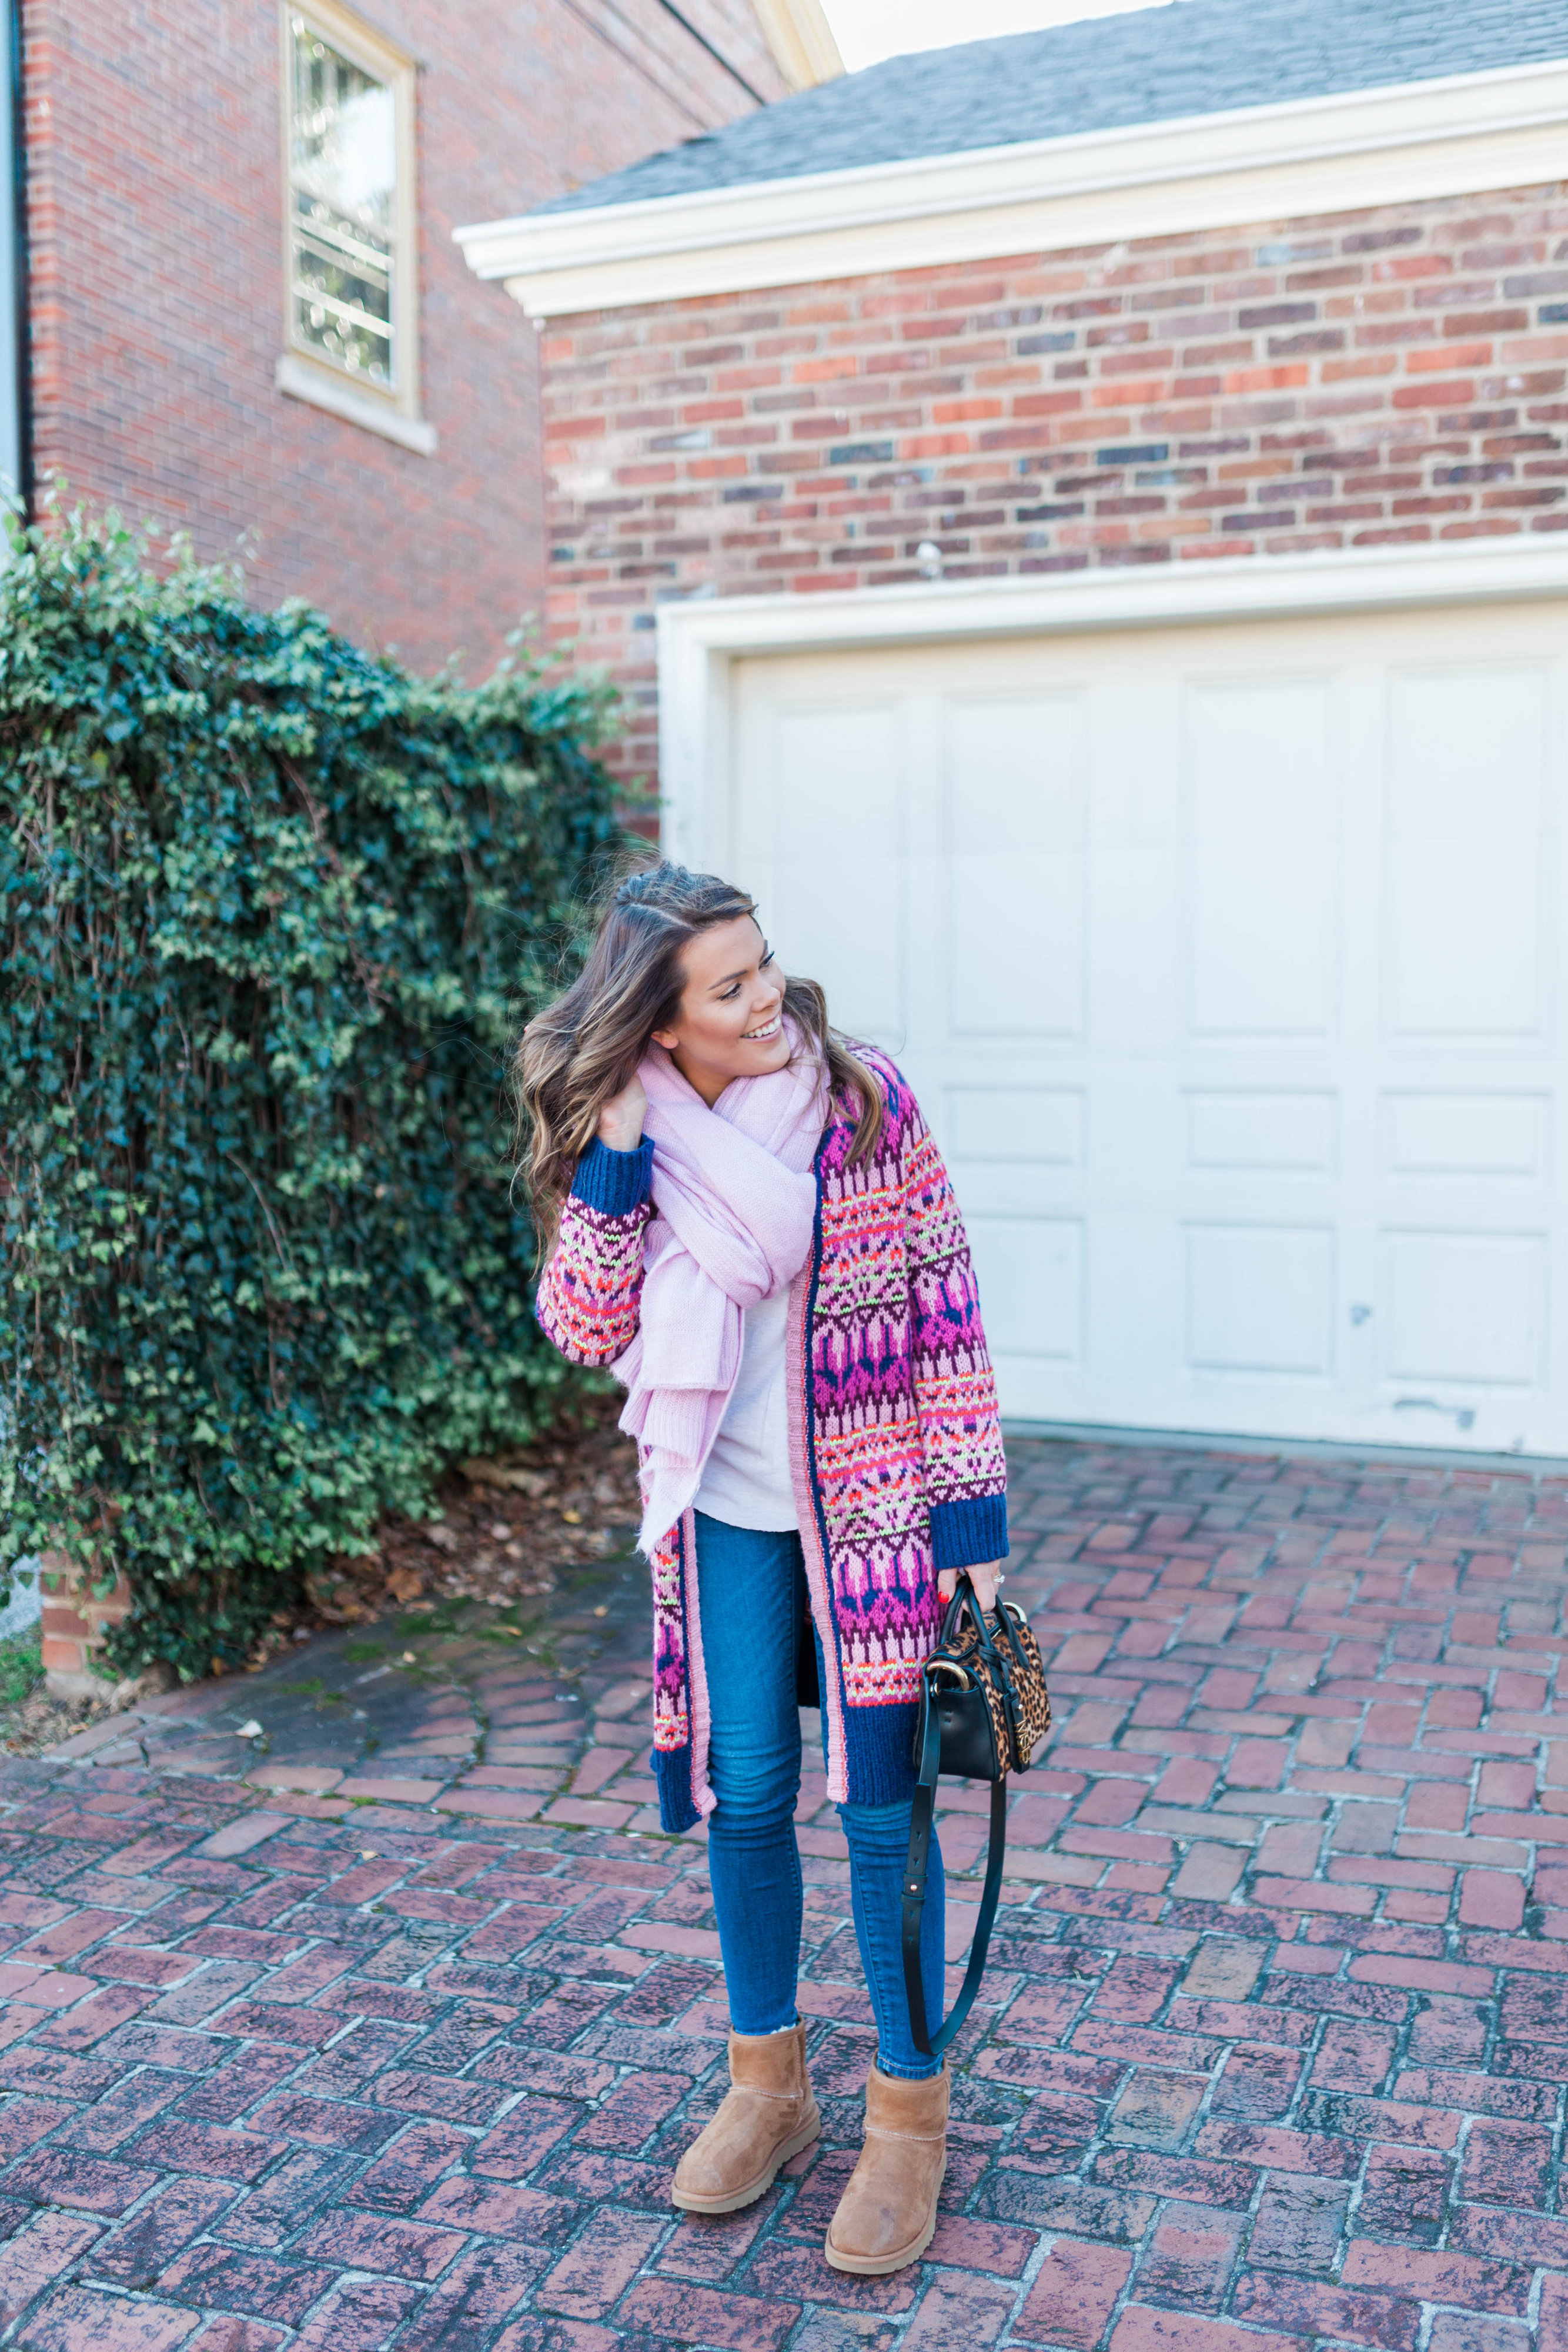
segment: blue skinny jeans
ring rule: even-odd
[[[804,1565],[799,1535],[738,1528],[697,1513],[695,1517],[699,1614],[712,1724],[709,1771],[717,1804],[708,1818],[708,1861],[732,2025],[748,2037],[786,2029],[794,2023],[802,1917],[802,1879],[794,1822],[802,1759],[797,1697],[797,1649],[807,1614]],[[879,1806],[848,1803],[837,1806],[849,1848],[853,1922],[878,2034],[878,2066],[887,2075],[922,2080],[940,2071],[940,2061],[917,2052],[910,2029],[902,1961],[902,1893],[912,1810],[906,1801]],[[929,2023],[941,2018],[944,1985],[943,1867],[934,1836],[922,1928],[922,1969]],[[828,1686],[820,1636],[816,1636],[820,1688]]]

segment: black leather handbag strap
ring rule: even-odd
[[[929,2032],[921,1965],[921,1934],[934,1816],[934,1799],[940,1761],[940,1735],[926,1685],[922,1705],[920,1741],[908,1857],[903,1894],[903,1962],[912,2032],[916,2049],[924,2055],[940,2055],[960,2029],[980,1987],[999,1895],[1006,1845],[1007,1784],[1005,1776],[991,1784],[988,1870],[966,1975],[953,2010],[934,2033]]]
[[[939,1650],[946,1650],[953,1646],[959,1633],[964,1617],[968,1616],[981,1650],[988,1656],[994,1648],[993,1636],[984,1612],[979,1607],[967,1574],[961,1574],[945,1615],[936,1645]]]

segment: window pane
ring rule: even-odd
[[[356,374],[390,387],[394,382],[392,323],[396,134],[394,93],[335,50],[301,19],[293,21],[293,86],[291,153],[291,299],[296,333],[303,344]]]

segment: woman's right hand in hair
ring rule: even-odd
[[[600,1113],[597,1130],[599,1140],[610,1150],[626,1151],[636,1150],[641,1140],[647,1108],[647,1097],[640,1077],[635,1073],[627,1086],[603,1104]]]

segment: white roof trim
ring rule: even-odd
[[[1557,181],[1568,166],[1568,59],[841,171],[703,190],[694,194],[472,225],[454,232],[474,272],[501,281],[532,316],[544,317],[1173,233]]]

